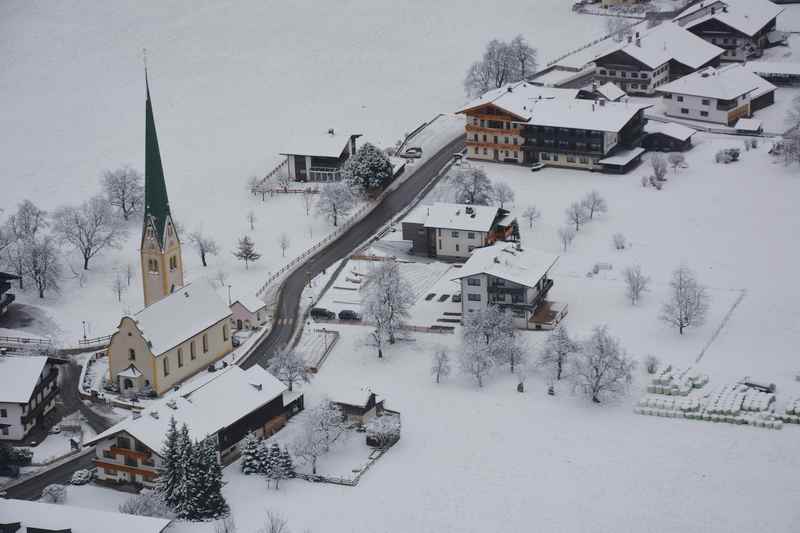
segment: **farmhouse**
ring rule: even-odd
[[[739,118],[748,117],[755,111],[770,105],[774,102],[775,86],[739,64],[732,64],[718,69],[709,67],[663,86],[660,90],[663,96],[666,115],[733,126]]]
[[[231,316],[231,323],[234,328],[238,330],[255,328],[266,323],[267,317],[266,302],[253,295],[245,294],[235,300],[230,306]]]
[[[117,332],[112,335],[108,351],[109,370],[111,379],[125,395],[152,392],[161,395],[191,376],[205,369],[211,364],[231,352],[233,348],[230,333],[231,310],[216,293],[206,279],[187,285],[159,301],[131,316],[122,317]]]
[[[692,137],[697,131],[689,127],[672,122],[662,122],[649,120],[645,126],[645,136],[641,145],[648,150],[659,151],[686,151],[692,147]]]
[[[337,181],[341,179],[341,168],[348,159],[356,153],[356,141],[362,134],[351,134],[347,135],[338,133],[333,129],[329,129],[327,133],[313,135],[300,139],[295,139],[292,146],[280,154],[286,156],[288,175],[290,180],[305,182],[320,182]]]
[[[688,8],[675,18],[674,22],[707,41],[724,49],[722,61],[745,61],[751,58],[762,57],[764,48],[785,42],[788,36],[784,33],[776,30],[776,20],[783,8],[768,0],[705,0]]]
[[[289,392],[286,386],[258,365],[245,370],[238,366],[230,366],[216,374],[209,380],[184,393],[171,395],[156,402],[139,413],[120,422],[87,442],[86,446],[96,444],[96,464],[98,468],[98,478],[106,481],[129,482],[150,486],[154,484],[161,461],[160,453],[171,419],[175,419],[179,427],[186,423],[192,440],[201,440],[211,436],[216,438],[221,461],[227,464],[238,456],[237,444],[251,431],[260,436],[268,436],[279,430],[291,416],[303,409],[303,396],[301,392]]]
[[[593,59],[595,66],[595,81],[600,85],[611,82],[629,94],[644,95],[653,95],[661,85],[708,65],[717,65],[724,50],[707,42],[675,24],[664,23],[651,29],[645,29],[637,26],[640,30],[626,36],[621,43],[609,49],[607,47],[596,54]]]
[[[515,327],[523,329],[548,329],[554,327],[566,314],[566,306],[553,302],[546,301],[547,294],[553,285],[553,280],[546,276],[558,260],[558,256],[523,248],[517,244],[503,243],[496,244],[476,250],[460,270],[458,276],[453,280],[460,280],[461,286],[463,316],[494,304],[511,311]]]
[[[0,316],[2,316],[7,310],[10,305],[15,301],[15,297],[14,293],[9,292],[11,288],[11,281],[18,280],[21,278],[15,275],[3,272],[0,272]]]
[[[468,258],[474,249],[489,245],[499,240],[519,240],[519,230],[517,220],[508,210],[492,206],[440,203],[429,206],[424,206],[418,209],[402,223],[403,239],[412,242],[411,253],[441,258]]]
[[[0,440],[23,440],[37,425],[42,423],[46,415],[54,408],[59,391],[58,382],[58,370],[55,366],[55,361],[45,356],[16,356],[6,355],[0,357]]]

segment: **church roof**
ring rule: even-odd
[[[162,163],[161,159],[147,77],[146,72],[146,136],[145,159],[145,228],[148,220],[153,223],[158,241],[163,248],[163,238],[166,220],[170,215],[169,205]]]

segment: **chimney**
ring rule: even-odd
[[[335,134],[335,130],[333,128],[329,128],[327,133],[332,136]]]
[[[507,92],[510,93],[514,92],[513,91],[513,88],[509,85],[507,88]]]
[[[636,32],[636,36],[635,43],[637,47],[641,47],[641,41],[639,32]]]
[[[710,11],[711,15],[714,15],[715,14],[716,8],[712,6]]]
[[[633,35],[628,33],[627,38],[628,43],[631,43],[633,39]]]

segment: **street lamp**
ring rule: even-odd
[[[228,284],[227,286],[228,292],[228,296],[229,306],[230,306],[232,302],[231,301],[231,289],[232,285]]]
[[[83,331],[83,338],[85,342],[87,339],[86,321],[84,320],[82,321]]]

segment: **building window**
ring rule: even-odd
[[[702,99],[701,101],[702,105],[709,106],[710,104],[710,100],[708,99]]]
[[[484,119],[481,119],[480,122],[480,127],[485,127],[485,123]]]
[[[588,164],[589,161],[587,157],[583,156],[582,155],[579,159],[579,162],[582,164]]]
[[[196,356],[195,342],[192,340],[190,343],[190,359],[193,360],[197,357]]]
[[[470,239],[475,239],[475,233],[473,232],[468,232],[467,234],[467,238]]]
[[[438,247],[441,251],[442,247],[442,242],[440,239],[438,242]]]
[[[204,353],[208,353],[208,338],[206,333],[204,333],[202,337],[202,348]]]
[[[169,374],[169,360],[167,355],[165,355],[163,359],[163,370],[164,376],[168,376]]]
[[[136,357],[136,353],[134,349],[129,349],[129,355],[128,353],[129,359],[129,361],[135,361]]]
[[[498,144],[498,138],[497,136],[493,136],[494,142],[493,140],[494,144]]]
[[[606,70],[604,69],[599,69],[599,73],[600,75],[604,75],[606,74]]]
[[[663,98],[666,99],[672,99],[672,94],[670,93],[664,93]]]
[[[518,153],[519,152],[515,151],[513,153],[514,158],[517,159],[518,157]]]
[[[457,244],[455,246],[455,251],[458,252],[460,251],[460,246],[461,245]]]
[[[540,153],[540,159],[545,161],[549,161],[550,159],[550,155],[547,153]]]
[[[483,155],[487,155],[487,148],[484,147],[483,150]]]
[[[468,294],[468,301],[473,301],[480,302],[481,300],[481,295],[479,294]]]
[[[179,347],[177,350],[177,354],[178,366],[179,368],[183,367],[183,353],[182,348]]]
[[[171,256],[169,262],[169,267],[171,271],[175,270],[177,267],[177,260],[176,256]]]
[[[6,418],[8,417],[6,409],[0,409],[0,418]]]
[[[681,113],[684,114],[689,114],[689,109],[687,108],[681,108]]]
[[[456,238],[458,238],[460,235],[458,231],[452,231],[451,233],[451,237]]]
[[[708,117],[709,115],[710,114],[706,111],[700,111],[700,116],[704,117]]]
[[[227,325],[223,325],[222,331],[223,335],[223,341],[228,341],[229,336],[228,333],[228,329]]]
[[[609,70],[608,72],[609,76],[616,76],[616,71],[614,70]]]
[[[476,143],[479,139],[477,132],[476,134],[475,132],[474,137],[474,141],[476,141]]]
[[[679,95],[676,98],[676,99],[678,102],[682,102],[684,101],[684,97]]]
[[[483,138],[483,142],[487,142],[487,137],[484,133]]]
[[[5,427],[0,428],[0,433],[5,436],[9,435],[9,431],[8,427],[7,427],[3,426]]]
[[[471,253],[475,248],[476,247],[472,245],[468,245],[468,252],[470,252]]]
[[[630,88],[636,90],[638,90],[639,86],[638,84],[632,83],[631,85],[630,83]]]
[[[567,155],[566,158],[567,162],[571,163],[575,163],[576,161],[575,157],[571,155]]]
[[[628,77],[627,76],[627,73],[623,71],[621,73],[621,77],[624,78]]]
[[[509,156],[509,151],[507,150],[504,151],[504,156],[507,157]]]
[[[506,137],[504,139],[504,144],[508,144],[509,143],[509,139],[510,138]]]
[[[559,155],[557,154],[553,154],[553,161],[558,161],[559,159]]]
[[[157,273],[159,270],[157,261],[154,259],[149,259],[148,262],[148,268],[149,272],[153,272]]]

